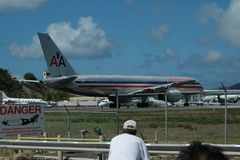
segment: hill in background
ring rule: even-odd
[[[40,98],[49,101],[57,101],[70,99],[68,98],[73,95],[70,94],[62,91],[61,91],[49,88],[43,84],[38,83],[20,82],[15,78],[13,78],[13,77],[8,70],[0,68],[0,90],[5,92],[7,96],[11,97],[20,98]],[[32,74],[30,74],[31,75],[30,77],[36,77]],[[29,73],[26,73],[27,77],[29,77],[29,76]],[[29,78],[32,80],[34,79]]]
[[[228,89],[236,90],[240,90],[240,83],[236,83],[236,84],[229,86]]]

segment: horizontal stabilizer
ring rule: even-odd
[[[41,81],[37,80],[30,80],[22,79],[17,80],[20,82],[24,82],[35,83],[41,83]]]
[[[77,78],[77,76],[70,76],[66,78],[61,78],[60,80],[56,81],[56,83],[61,84],[66,84],[73,81],[73,80]]]

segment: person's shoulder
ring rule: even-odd
[[[139,136],[129,134],[125,134],[125,136],[126,136],[130,139],[134,139],[136,141],[143,142],[142,138],[138,137]]]
[[[113,137],[111,141],[113,141],[119,139],[124,135],[120,134],[118,135],[117,135],[114,137]]]
[[[134,140],[143,142],[143,141],[140,137],[133,135],[125,133],[118,135],[112,138],[112,142],[113,140],[122,139],[134,139]]]
[[[144,143],[143,139],[137,136],[135,136],[137,140]]]

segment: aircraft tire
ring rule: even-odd
[[[108,106],[111,108],[117,108],[117,106],[115,102],[111,104]],[[118,106],[120,107],[118,108],[121,108],[120,102]]]
[[[116,107],[115,103],[113,103],[108,106],[111,108],[116,108]]]
[[[148,103],[138,103],[137,106],[139,108],[147,108],[149,106]]]

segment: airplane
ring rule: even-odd
[[[97,104],[97,106],[102,108],[105,107],[111,107],[109,106],[115,102],[113,102],[111,100],[110,102],[108,98],[104,98],[104,99],[99,100]],[[128,109],[130,106],[134,106],[134,107],[138,105],[140,102],[141,104],[141,100],[134,98],[131,99],[131,100],[125,103],[123,103],[122,101],[121,106],[126,106]],[[151,104],[148,102],[150,102],[149,100],[145,101],[149,104]]]
[[[225,95],[223,95],[217,94],[219,95],[214,95],[206,96],[202,99],[203,103],[212,104],[217,103],[221,105],[224,105],[225,103]],[[227,103],[229,104],[238,103],[240,99],[240,95],[236,94],[232,94],[234,95],[227,95]]]
[[[2,102],[2,104],[39,104],[48,105],[48,103],[47,102],[42,100],[43,99],[36,99],[20,98],[11,98],[6,95],[3,91],[0,91],[0,102]]]
[[[14,119],[1,121],[2,124],[6,126],[20,126],[27,125],[31,123],[33,124],[38,121],[36,120],[39,118],[39,114],[35,114],[37,115],[34,115],[28,119],[26,118],[24,118]]]
[[[102,108],[105,107],[109,107],[112,103],[113,105],[113,102],[108,100],[106,97],[105,99],[99,100],[97,104],[97,106]]]
[[[139,97],[142,99],[140,103],[138,103],[137,107],[148,107],[147,98],[149,96],[156,95],[159,100],[165,100],[165,93],[167,93],[167,98],[169,102],[173,103],[178,101],[183,98],[186,100],[185,105],[189,105],[190,94],[198,94],[203,92],[203,87],[196,79],[188,77],[180,77],[174,76],[170,77],[156,76],[114,75],[78,75],[60,50],[49,35],[46,33],[38,33],[39,38],[43,52],[48,68],[47,72],[44,72],[44,77],[40,82],[50,87],[57,89],[79,94],[80,95],[99,97],[108,97],[108,100],[114,102],[110,105],[111,109],[117,106],[116,101],[116,95],[118,95],[119,104],[129,102],[131,101],[132,97]]]
[[[36,121],[37,123],[37,120],[39,116],[39,114],[37,114],[28,119],[24,118],[20,119],[22,120],[22,125],[26,125],[32,123],[33,125]]]
[[[240,95],[227,95],[227,100],[226,98],[227,103],[238,103],[238,102],[240,99]],[[218,102],[222,105],[226,104],[225,103],[225,95],[220,95],[222,96],[218,95],[217,98],[218,98]]]

